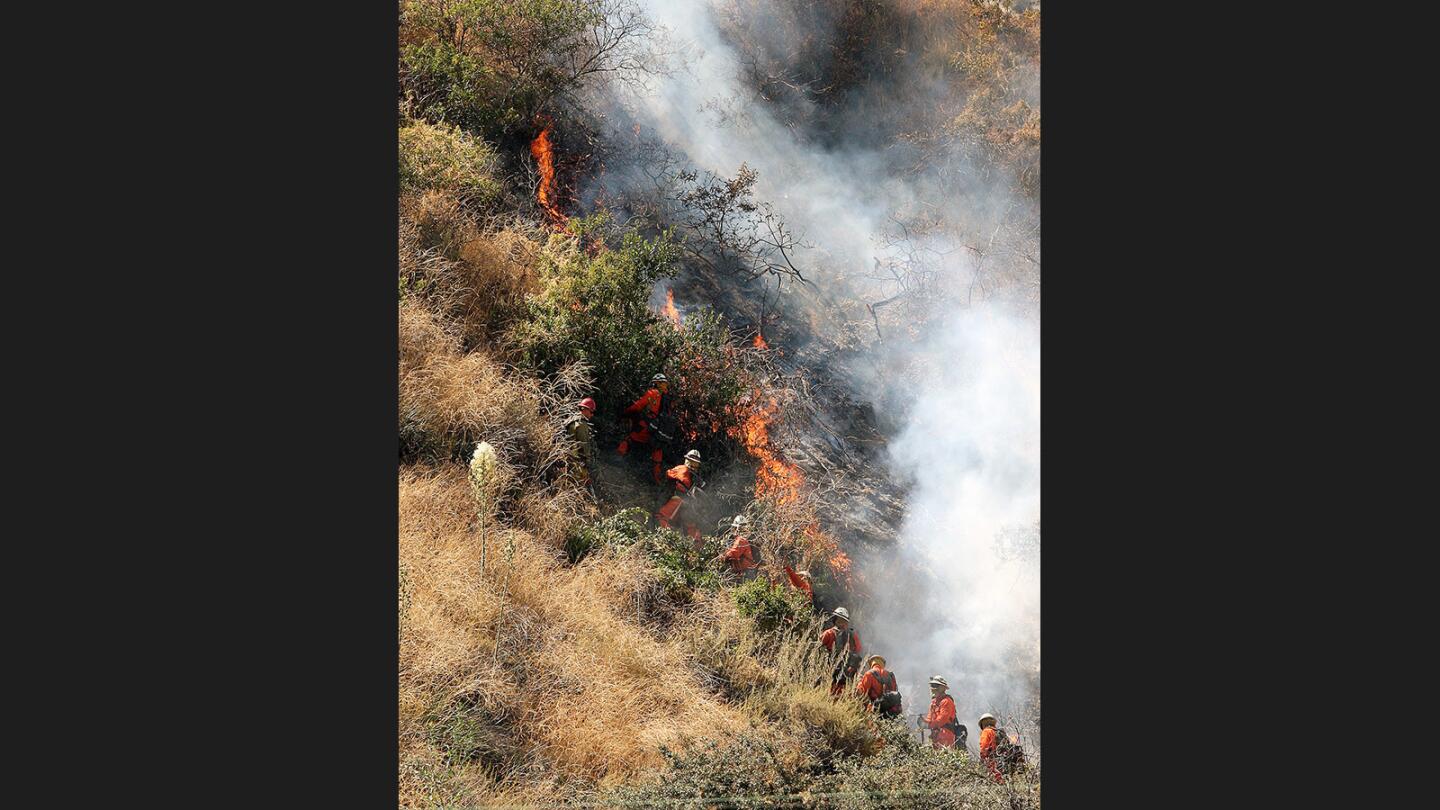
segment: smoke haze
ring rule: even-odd
[[[934,280],[907,305],[918,316],[912,324],[887,324],[888,334],[868,346],[870,366],[848,365],[854,396],[870,400],[892,434],[886,457],[892,478],[908,486],[904,521],[895,545],[879,553],[852,554],[872,596],[867,605],[850,607],[867,652],[884,653],[900,679],[907,715],[926,711],[929,675],[945,675],[974,747],[979,713],[1023,716],[1032,743],[1038,743],[1040,509],[1038,260],[1033,283],[1020,294],[974,295],[986,267],[977,246],[995,248],[999,232],[1015,252],[1039,254],[1036,202],[1012,192],[1008,181],[980,170],[962,143],[948,151],[943,171],[906,172],[914,152],[886,146],[871,130],[896,124],[865,117],[878,109],[903,116],[907,104],[923,104],[934,78],[915,74],[865,85],[847,95],[842,108],[808,130],[812,115],[794,101],[768,102],[743,77],[749,61],[722,37],[709,0],[642,0],[651,19],[667,28],[667,45],[678,50],[680,71],[652,78],[650,93],[610,99],[617,128],[639,125],[639,137],[656,137],[699,168],[732,177],[743,163],[759,171],[756,196],[769,201],[814,248],[796,255],[796,262],[824,294],[872,303],[897,294],[896,282],[875,279],[876,269],[918,255]],[[896,246],[897,224],[924,214],[943,223]],[[611,166],[596,183],[613,188],[644,182],[633,167]],[[779,32],[779,20],[745,19],[749,30]],[[818,13],[803,23],[821,29],[835,22]],[[1005,223],[1024,220],[1036,226],[1018,236]],[[784,44],[761,37],[761,48],[780,49]]]

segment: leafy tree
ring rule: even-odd
[[[621,79],[637,79],[656,65],[641,43],[652,28],[633,0],[410,0],[402,6],[401,91],[410,97],[420,115],[431,121],[445,120],[494,138],[527,126],[554,100],[597,74],[614,74]]]

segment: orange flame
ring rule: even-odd
[[[812,523],[804,529],[807,550],[812,553],[825,559],[837,581],[843,583],[847,589],[854,589],[851,567],[852,562],[848,555],[840,549],[838,543],[833,537],[819,529],[818,524]]]
[[[666,302],[662,312],[664,316],[669,320],[678,328],[681,326],[681,316],[675,305],[673,290],[667,290],[666,295]]]
[[[781,406],[775,397],[770,397],[767,405],[749,404],[759,402],[763,392],[756,390],[746,404],[733,406],[738,409],[748,406],[752,410],[738,430],[732,428],[730,435],[739,439],[750,454],[761,461],[756,477],[755,494],[757,498],[770,496],[779,504],[791,504],[799,501],[806,478],[799,468],[785,459],[771,441],[769,434],[769,422],[778,412]],[[803,530],[807,554],[826,560],[838,583],[862,596],[864,581],[858,572],[852,571],[852,562],[833,536],[821,530],[811,510],[810,522]]]
[[[530,144],[530,151],[537,163],[541,176],[541,180],[537,193],[537,199],[556,229],[562,229],[567,219],[560,210],[555,200],[556,196],[554,158],[553,148],[550,139],[550,127],[546,125]]]
[[[764,339],[761,333],[757,332],[753,342],[753,347],[759,349],[769,349],[768,344]]]
[[[799,499],[804,477],[799,468],[784,459],[771,442],[769,436],[769,421],[779,409],[779,403],[771,397],[769,405],[755,408],[740,428],[739,437],[747,451],[761,462],[757,475],[755,492],[757,497],[773,495],[779,504],[793,503]]]

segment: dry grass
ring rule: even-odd
[[[875,750],[876,736],[858,702],[846,699],[834,700],[829,691],[832,664],[818,642],[822,623],[817,619],[781,635],[759,631],[751,620],[740,615],[728,590],[713,595],[672,631],[672,637],[689,650],[697,668],[715,689],[757,720],[773,725],[772,732],[803,736],[819,734],[831,750],[867,755]]]
[[[661,764],[659,748],[747,727],[746,714],[717,700],[692,671],[685,646],[659,638],[633,620],[636,596],[645,586],[647,571],[639,560],[601,553],[570,569],[553,547],[526,532],[508,529],[487,531],[487,572],[480,574],[480,542],[468,480],[459,466],[415,466],[402,467],[400,479],[400,563],[403,583],[400,649],[400,732],[402,756],[402,805],[429,805],[447,796],[472,801],[495,790],[520,790],[528,796],[558,777],[605,784]],[[434,731],[456,722],[466,729],[469,756],[457,760]]]
[[[453,438],[469,446],[483,439],[493,445],[512,463],[523,463],[534,470],[544,470],[564,456],[560,438],[574,388],[583,387],[583,373],[548,385],[537,379],[510,372],[483,350],[463,354],[458,330],[438,318],[429,308],[414,300],[406,300],[399,307],[399,383],[401,432],[416,432],[436,439]],[[556,406],[547,413],[546,404]]]
[[[516,220],[479,221],[452,192],[431,189],[401,196],[400,209],[400,276],[409,289],[422,293],[427,305],[453,323],[457,333],[467,347],[490,343],[517,317],[523,314],[526,296],[539,290],[534,269],[539,263],[545,237],[535,226]]]

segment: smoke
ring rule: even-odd
[[[677,71],[652,78],[649,93],[609,98],[607,116],[622,134],[658,138],[698,168],[732,177],[743,163],[758,171],[757,196],[771,202],[814,249],[796,257],[810,279],[832,299],[875,301],[896,294],[895,281],[877,280],[875,269],[906,260],[923,265],[927,286],[911,305],[928,318],[869,346],[872,371],[846,366],[855,397],[871,400],[895,427],[886,459],[893,477],[910,485],[899,539],[889,551],[856,559],[873,595],[868,605],[850,607],[867,652],[883,652],[900,679],[908,713],[924,711],[928,703],[927,677],[938,673],[948,678],[962,721],[978,736],[974,718],[982,712],[1034,716],[1039,678],[1039,325],[1034,306],[973,295],[983,272],[996,272],[993,247],[1009,212],[1020,209],[1038,223],[1034,202],[1015,195],[1006,181],[982,170],[963,144],[957,144],[934,171],[906,171],[915,154],[875,136],[875,129],[896,124],[874,118],[875,111],[902,117],[935,94],[934,77],[905,71],[851,89],[839,109],[822,116],[793,94],[778,102],[756,92],[754,70],[764,70],[765,52],[786,49],[781,32],[801,25],[822,42],[836,20],[823,14],[755,18],[756,6],[745,8],[744,29],[755,32],[759,55],[738,53],[718,30],[716,0],[640,0],[648,15],[665,29],[666,46],[678,52]],[[621,190],[647,182],[639,166],[611,165],[589,192]],[[943,226],[896,241],[897,225],[926,212]],[[1013,253],[1038,255],[1038,230],[1025,235]],[[951,303],[949,311],[924,311],[926,300]]]
[[[947,362],[937,364],[889,453],[895,470],[913,481],[898,544],[890,560],[868,559],[866,565],[879,571],[869,618],[874,649],[890,654],[910,700],[923,704],[928,698],[927,677],[944,675],[963,721],[985,712],[1016,716],[1029,725],[1031,741],[1038,743],[1036,695],[1039,675],[1039,576],[1038,537],[1040,496],[1038,331],[1032,322],[1001,312],[984,311],[953,319],[927,350],[942,352]]]

